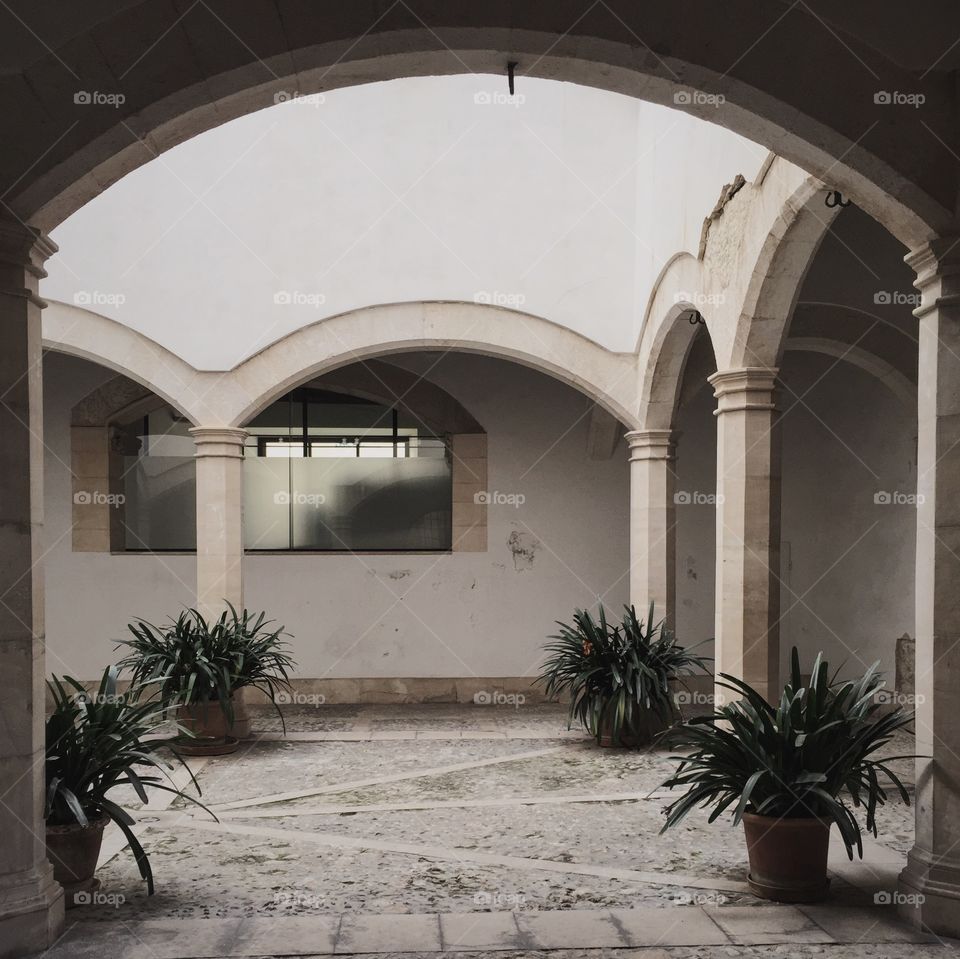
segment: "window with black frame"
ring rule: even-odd
[[[247,550],[386,551],[443,551],[451,548],[452,479],[450,450],[445,438],[431,434],[409,414],[372,401],[303,387],[275,402],[249,424],[245,453],[245,545]]]

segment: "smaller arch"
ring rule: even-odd
[[[407,413],[439,435],[448,434],[481,434],[486,432],[466,407],[450,393],[428,380],[402,367],[380,360],[367,360],[333,370],[309,382],[319,388],[333,392],[369,400],[388,406],[394,406]]]
[[[44,348],[89,361],[119,374],[121,378],[159,397],[197,426],[201,422],[205,389],[201,374],[192,366],[150,338],[127,326],[89,310],[57,301],[49,301],[42,315],[42,336]],[[110,402],[106,383],[102,394],[96,391],[83,401],[91,412],[99,404]]]
[[[791,320],[803,283],[819,247],[840,210],[837,206],[829,208],[823,204],[828,192],[822,181],[808,176],[784,201],[759,250],[748,274],[749,278],[739,306],[729,365],[733,367],[778,367]]]
[[[671,308],[658,328],[656,337],[650,347],[644,372],[639,415],[644,429],[659,429],[668,430],[674,427],[684,380],[684,374],[693,345],[702,328],[709,340],[709,329],[698,311],[692,304],[680,301]]]
[[[577,389],[631,429],[638,428],[633,406],[636,387],[636,355],[610,351],[580,334],[538,316],[493,305],[455,301],[423,301],[372,306],[331,317],[295,331],[246,360],[230,372],[238,389],[246,398],[245,405],[230,412],[230,425],[240,425],[299,383],[361,361],[366,362],[398,353],[428,351],[457,351],[510,360],[546,374]]]
[[[785,351],[801,351],[817,353],[835,358],[851,364],[875,377],[909,408],[915,409],[917,405],[917,385],[890,364],[873,353],[859,346],[827,338],[815,337],[797,337],[786,340]]]
[[[639,428],[635,413],[637,355],[610,351],[584,336],[541,317],[493,305],[455,301],[421,301],[371,306],[330,317],[293,332],[228,371],[199,370],[143,334],[95,313],[53,300],[43,315],[44,347],[99,363],[148,387],[196,425],[238,427],[294,386],[359,361],[368,361],[396,353],[437,350],[452,350],[508,359],[546,374],[577,389],[631,429]]]

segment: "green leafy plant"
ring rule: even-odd
[[[232,694],[241,688],[252,687],[264,692],[276,708],[276,692],[289,687],[289,671],[295,666],[284,637],[284,629],[267,620],[264,613],[237,612],[232,605],[216,619],[208,621],[196,608],[182,611],[177,619],[160,628],[140,619],[128,626],[133,638],[120,642],[118,647],[127,647],[131,652],[118,663],[121,668],[131,670],[133,683],[139,688],[153,691],[166,706],[218,703],[229,721],[233,721]]]
[[[167,744],[159,733],[166,723],[162,708],[154,703],[137,701],[135,695],[117,693],[117,669],[111,666],[104,671],[97,692],[90,695],[82,684],[70,677],[52,677],[48,684],[54,707],[46,723],[46,785],[45,818],[48,826],[87,825],[107,817],[116,823],[126,838],[151,896],[154,891],[153,873],[147,855],[131,828],[136,820],[108,795],[117,786],[130,785],[143,804],[149,803],[148,790],[157,789],[172,793],[210,812],[200,802],[176,786],[168,771],[177,767],[159,754]],[[200,789],[191,772],[190,781],[200,796]],[[175,759],[189,772],[189,768],[174,754]]]
[[[720,685],[743,698],[720,707],[712,716],[694,718],[666,734],[665,741],[693,752],[672,758],[679,763],[676,773],[663,784],[669,789],[686,787],[686,793],[668,807],[664,830],[680,822],[694,806],[711,807],[710,823],[733,806],[733,822],[738,825],[745,812],[777,818],[816,818],[836,823],[850,859],[855,846],[862,859],[862,831],[849,803],[865,809],[866,828],[876,836],[876,809],[888,799],[880,777],[891,783],[905,803],[910,803],[907,791],[888,763],[913,756],[877,757],[897,731],[910,725],[914,716],[899,707],[884,713],[876,695],[885,686],[876,664],[856,680],[842,681],[829,677],[828,664],[817,655],[808,685],[802,682],[797,648],[792,649],[791,676],[777,704],[772,705],[744,681],[722,673]]]
[[[560,631],[545,648],[549,655],[536,682],[544,683],[547,696],[570,692],[569,722],[578,721],[599,740],[603,732],[609,728],[613,742],[620,742],[622,734],[635,729],[652,713],[664,723],[671,723],[678,713],[670,683],[705,668],[705,658],[697,656],[678,644],[673,635],[654,619],[654,604],[650,605],[646,621],[638,619],[634,606],[626,606],[620,624],[610,624],[601,603],[596,621],[587,610],[575,609],[572,626],[558,621]]]

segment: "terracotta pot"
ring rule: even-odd
[[[179,724],[194,734],[192,738],[180,737],[176,740],[176,747],[179,752],[189,755],[223,755],[235,751],[239,745],[238,739],[232,734],[232,727],[217,700],[184,705],[178,708],[176,717]]]
[[[251,721],[245,696],[242,692],[234,694],[232,698],[234,716],[234,720],[229,729],[229,734],[238,739],[246,739],[250,737],[251,733]]]
[[[613,724],[611,719],[603,719],[597,743],[602,747],[638,748],[650,745],[655,737],[667,727],[664,721],[653,710],[645,713],[630,727],[625,726],[621,728],[619,739],[615,743],[612,730]]]
[[[46,827],[46,838],[47,856],[52,864],[54,879],[64,887],[66,908],[81,904],[76,899],[76,893],[92,891],[98,884],[94,876],[101,848],[104,829],[109,821],[105,815],[102,819],[93,821],[87,826],[76,824]]]
[[[758,897],[783,902],[812,902],[824,898],[828,890],[827,863],[829,843],[830,823],[817,818],[776,818],[744,813],[743,821],[750,866],[748,882],[752,892]]]

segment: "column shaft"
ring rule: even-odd
[[[774,399],[775,369],[748,368],[718,372],[709,378],[718,400],[716,582],[715,637],[715,669],[743,679],[768,698],[779,693],[779,632],[780,472],[779,433]],[[718,704],[728,701],[732,694],[719,687],[715,690]]]
[[[917,271],[923,305],[916,311],[919,321],[918,461],[918,519],[916,565],[916,752],[925,758],[917,760],[916,840],[901,878],[901,910],[913,920],[941,934],[960,937],[960,675],[960,408],[960,252],[956,249],[959,237],[941,239],[906,258]]]
[[[674,469],[675,434],[668,430],[629,431],[626,436],[630,454],[630,602],[635,605],[640,616],[645,614],[650,602],[654,602],[659,613],[669,629],[675,629],[676,573],[675,474]]]
[[[44,755],[45,694],[44,605],[42,569],[43,459],[41,308],[38,290],[44,259],[57,249],[49,240],[18,224],[0,220],[0,485],[0,677],[3,683],[0,704],[0,956],[17,956],[46,948],[64,927],[63,895],[46,857],[44,815],[45,776]]]
[[[197,427],[190,430],[196,442],[197,536],[197,607],[204,616],[216,618],[230,602],[239,610],[243,605],[242,566],[243,562],[243,444],[247,434],[243,429],[215,427]]]

